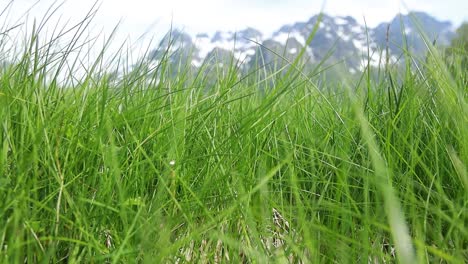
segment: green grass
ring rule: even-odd
[[[152,68],[144,61],[118,79],[110,78],[101,56],[86,69],[85,77],[77,79],[67,72],[83,71],[82,62],[69,60],[75,51],[86,52],[81,28],[75,28],[64,49],[57,53],[52,38],[41,43],[38,32],[33,29],[23,50],[16,53],[16,61],[0,70],[0,263],[101,263],[161,263],[186,262],[209,263],[242,262],[367,263],[464,263],[468,258],[468,178],[466,166],[468,160],[466,87],[452,75],[438,51],[429,45],[428,59],[420,61],[420,67],[408,64],[403,72],[388,64],[387,70],[368,68],[359,81],[343,80],[342,85],[323,85],[319,75],[302,71],[300,61],[289,62],[294,66],[277,74],[266,74],[260,64],[249,73],[241,73],[234,60],[227,69],[205,67],[197,72],[187,65],[174,65],[167,58]],[[113,58],[115,62],[126,61],[129,55],[123,52]],[[463,73],[462,66],[454,63],[449,67]]]

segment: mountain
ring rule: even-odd
[[[407,15],[395,17],[390,23],[382,23],[373,30],[373,40],[380,46],[385,46],[387,42],[387,28],[389,32],[389,38],[388,42],[391,53],[396,54],[401,53],[405,43],[405,37],[408,43],[409,50],[418,55],[424,54],[426,49],[426,45],[420,33],[422,29],[430,41],[444,46],[449,44],[451,39],[454,37],[454,33],[451,22],[445,21],[439,21],[433,17],[423,12],[412,12]]]
[[[255,65],[285,65],[293,61],[300,52],[305,48],[302,60],[308,64],[312,65],[326,59],[328,64],[342,63],[351,74],[356,73],[364,69],[369,53],[371,58],[369,63],[373,66],[378,66],[382,61],[381,55],[388,45],[391,61],[396,62],[398,57],[402,54],[406,42],[410,51],[418,55],[423,55],[426,50],[426,44],[421,36],[421,32],[425,33],[429,41],[446,46],[454,35],[452,24],[446,21],[440,21],[426,13],[420,12],[411,12],[406,15],[397,15],[391,22],[379,24],[376,28],[367,28],[350,16],[339,16],[335,17],[324,14],[311,17],[308,21],[285,25],[281,27],[271,35],[267,36],[258,30],[250,27],[237,32],[226,32],[218,31],[211,35],[206,33],[200,33],[194,36],[177,30],[170,32],[162,39],[158,48],[151,53],[150,60],[159,61],[167,51],[173,63],[189,63],[195,68],[206,64],[211,65],[215,64],[222,67],[234,59],[242,68],[247,69]],[[309,45],[305,43],[318,21],[320,21],[317,32]]]

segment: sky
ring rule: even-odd
[[[368,27],[374,27],[380,23],[389,21],[399,13],[406,13],[410,10],[427,12],[440,20],[449,20],[456,28],[464,21],[468,21],[468,1],[456,0],[389,0],[271,0],[151,0],[0,0],[0,31],[5,20],[7,25],[14,25],[27,21],[30,25],[35,18],[39,22],[50,7],[58,7],[57,11],[48,22],[45,31],[51,32],[58,23],[60,27],[67,22],[68,27],[82,20],[95,3],[99,7],[97,14],[88,30],[90,35],[94,34],[104,38],[110,34],[116,25],[120,22],[118,30],[111,43],[113,51],[118,49],[122,43],[131,43],[134,47],[139,46],[140,53],[160,39],[172,26],[194,35],[202,32],[212,34],[217,30],[228,31],[241,30],[249,26],[258,29],[268,36],[285,24],[290,24],[307,20],[322,11],[330,15],[351,16],[364,25],[364,17]],[[9,7],[7,12],[2,12],[5,7]]]
[[[456,27],[464,21],[468,21],[468,1],[458,0],[407,0],[403,1],[395,0],[330,0],[326,1],[308,0],[164,0],[98,0],[99,10],[95,20],[95,27],[110,30],[121,20],[120,33],[134,37],[145,32],[159,32],[168,30],[172,24],[192,33],[201,32],[211,33],[217,30],[240,30],[248,26],[256,28],[267,34],[271,33],[283,25],[301,21],[305,21],[322,10],[326,13],[332,15],[351,15],[364,25],[364,16],[369,27],[391,20],[398,13],[405,13],[409,10],[425,11],[442,20],[450,20]],[[19,17],[35,4],[33,8],[29,10],[29,17],[41,17],[50,5],[63,3],[57,13],[62,15],[63,20],[77,20],[83,17],[97,0],[70,0],[66,1],[46,0],[13,0],[13,6],[10,12],[10,16]],[[0,0],[0,10],[4,8],[11,0]]]

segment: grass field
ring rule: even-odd
[[[465,263],[468,259],[468,142],[466,73],[458,58],[446,63],[439,51],[430,45],[427,57],[420,60],[405,53],[407,64],[403,71],[392,65],[366,69],[359,80],[345,79],[332,87],[321,80],[320,70],[310,73],[302,70],[299,60],[280,73],[265,74],[261,65],[246,74],[240,72],[235,62],[223,69],[206,66],[197,73],[188,65],[179,65],[176,73],[169,59],[152,66],[144,61],[115,79],[108,74],[100,56],[89,68],[69,58],[77,52],[86,53],[86,40],[79,38],[84,29],[76,28],[65,46],[57,53],[54,41],[41,39],[34,29],[28,33],[25,47],[16,52],[15,61],[0,68],[0,263],[185,263],[269,263]],[[84,71],[86,75],[75,79],[69,72]],[[114,62],[126,60],[123,52],[114,57]]]

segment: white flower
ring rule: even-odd
[[[170,166],[174,166],[176,162],[174,161],[176,160],[171,160],[169,163]]]

